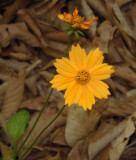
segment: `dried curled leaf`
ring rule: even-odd
[[[83,138],[89,134],[87,133],[89,133],[95,130],[100,118],[100,115],[97,111],[93,110],[89,111],[91,112],[84,112],[84,110],[76,105],[72,105],[68,112],[67,122],[66,126],[65,135],[66,140],[69,145],[72,146],[79,140]]]
[[[24,87],[25,73],[26,72],[22,71],[18,74],[20,75],[14,76],[8,81],[8,85],[6,91],[4,100],[4,104],[2,108],[2,111],[1,111],[4,117],[8,119],[13,113],[17,111],[20,106],[23,96],[24,91]]]

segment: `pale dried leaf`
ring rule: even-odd
[[[111,20],[111,18],[108,13],[105,6],[104,2],[100,0],[95,1],[93,0],[87,0],[88,4],[93,8],[102,16],[107,19]]]
[[[5,59],[7,60],[0,58],[0,64],[4,65],[10,68],[16,70],[14,71],[19,71],[23,69],[24,69],[29,66],[29,63],[25,62],[20,62],[14,59],[9,59],[11,60]]]
[[[6,82],[1,85],[0,86],[0,106],[2,106],[5,95],[6,90],[8,85],[8,82]]]
[[[29,60],[31,56],[29,53],[28,55],[23,53],[17,52],[19,53],[15,52],[11,52],[10,51],[9,56],[18,60],[23,60],[21,61]]]
[[[86,144],[85,140],[81,140],[79,141],[74,145],[72,149],[68,155],[68,160],[76,160],[74,159],[81,160],[88,160],[87,149],[87,142]]]
[[[47,71],[42,71],[38,73],[40,74],[38,75],[40,75],[45,78],[45,80],[49,82],[50,81],[53,79],[54,76],[55,75]]]
[[[49,141],[51,141],[53,143],[63,145],[67,145],[65,138],[65,128],[64,127],[62,128],[63,127],[56,129],[50,136]]]
[[[34,96],[38,95],[37,94],[37,85],[36,87],[37,80],[39,76],[40,75],[36,74],[26,79],[25,82],[26,85]]]
[[[26,69],[26,75],[29,75],[32,71],[33,70],[41,64],[41,60],[39,59],[32,64]]]
[[[86,20],[90,20],[94,15],[93,11],[91,9],[87,3],[86,0],[81,0],[82,9],[83,15],[84,15]],[[95,36],[96,32],[97,21],[95,21],[97,20],[93,21],[91,28],[89,30],[87,35],[91,38]]]
[[[72,105],[69,109],[68,114],[66,126],[65,135],[66,140],[69,145],[72,146],[79,140],[86,136],[88,136],[88,134],[96,129],[98,123],[100,118],[100,115],[97,111],[93,110],[89,111],[91,112],[84,112],[84,110],[80,107],[76,105]]]
[[[57,114],[58,113],[50,113],[46,112],[42,114],[38,122],[38,123],[32,133],[27,142],[26,142],[24,147],[27,148],[35,139],[35,138],[42,130]],[[43,133],[35,144],[36,145],[51,132],[57,127],[58,127],[65,124],[65,118],[61,116],[59,116],[55,122]],[[32,125],[33,125],[39,113],[38,111],[37,113],[32,116],[29,122],[29,125],[27,130],[24,136],[22,137],[25,137],[21,139],[20,144],[21,142],[26,136],[30,130]]]
[[[112,150],[111,148],[109,156],[110,158],[108,159],[113,160],[119,160],[120,157],[124,149],[128,142],[130,136],[134,133],[135,129],[134,122],[132,118],[133,116],[133,118],[136,117],[136,111],[134,114],[129,117],[126,123],[126,127],[122,133],[116,138],[112,141],[111,146],[112,144]]]
[[[11,117],[13,113],[15,113],[18,109],[19,108],[22,101],[24,90],[24,86],[25,72],[23,71],[21,71],[18,76],[14,76],[8,81],[8,85],[6,91],[4,100],[4,104],[2,108],[2,111],[1,112],[4,117],[5,118],[7,119]]]
[[[35,20],[33,17],[32,19],[32,17],[26,9],[22,9],[18,11],[18,14],[20,18],[24,21],[25,21],[25,22],[33,32],[37,38],[38,38],[41,43],[42,47],[47,47],[48,45],[47,40],[45,36],[43,36],[42,32],[38,24]]]
[[[118,66],[118,67],[115,72],[114,75],[115,75],[121,78],[130,82],[132,86],[133,85],[136,86],[136,75],[134,71],[129,67],[126,65],[122,65],[124,66]]]
[[[124,120],[114,127],[109,129],[108,131],[107,129],[107,132],[103,134],[102,135],[100,131],[99,133],[99,137],[97,136],[98,138],[93,139],[89,142],[88,151],[89,156],[89,160],[92,160],[97,154],[98,153],[103,149],[115,138],[125,129],[126,125],[126,120]]]

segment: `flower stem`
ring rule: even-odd
[[[41,131],[33,142],[28,148],[25,152],[20,158],[19,160],[22,160],[27,153],[31,150],[33,146],[39,138],[48,127],[57,119],[64,109],[66,105],[64,105],[57,115],[51,120],[53,121],[50,121],[50,123],[44,127],[42,131]]]
[[[72,39],[72,35],[71,35],[68,43],[67,48],[64,54],[64,56],[65,58],[71,45]]]
[[[15,157],[19,154],[24,145],[30,136],[35,127],[39,120],[41,116],[41,115],[43,112],[48,102],[51,95],[52,95],[53,90],[52,88],[44,104],[42,109],[39,114],[34,124],[28,134],[25,139],[20,146],[16,153]],[[64,56],[65,58],[71,45],[72,39],[72,35],[71,35],[69,40],[67,48],[64,54]],[[35,144],[35,140],[32,144],[32,147],[34,142]],[[51,123],[50,123],[48,124],[53,124]],[[53,121],[54,122],[56,119]],[[44,131],[41,133],[42,134]],[[38,139],[40,136],[37,138]],[[45,128],[46,130],[46,127]]]

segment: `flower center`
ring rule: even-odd
[[[76,77],[76,80],[78,83],[85,84],[90,80],[90,76],[88,72],[86,71],[80,71]]]
[[[82,17],[80,16],[73,16],[72,22],[75,23],[80,23],[82,21]]]

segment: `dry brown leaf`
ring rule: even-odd
[[[118,67],[115,72],[114,75],[115,75],[123,79],[128,81],[129,83],[130,81],[130,85],[135,86],[136,86],[136,75],[134,71],[129,67],[126,65],[122,65],[124,66],[118,66]]]
[[[110,150],[109,159],[112,160],[119,160],[122,153],[129,140],[130,136],[134,133],[135,129],[134,122],[132,118],[132,117],[135,118],[136,116],[136,111],[134,114],[129,117],[126,123],[126,126],[123,132],[117,137],[112,141],[111,146],[112,144],[112,149]]]
[[[6,90],[8,85],[8,82],[6,82],[1,85],[0,86],[0,106],[2,106],[5,95]]]
[[[56,61],[56,59],[54,59],[52,60],[45,65],[41,70],[46,70],[46,69],[51,67],[55,65],[54,64]]]
[[[131,16],[133,23],[135,27],[135,31],[136,29],[136,19],[135,21],[136,17],[136,3],[134,3],[132,8],[131,11]]]
[[[1,36],[0,41],[1,47],[6,47],[10,44],[11,38],[10,34],[8,33],[10,32],[7,32],[9,25],[5,24],[1,24],[3,25],[0,25],[0,38]]]
[[[92,0],[87,0],[88,4],[94,9],[102,16],[107,19],[112,20],[107,11],[105,5],[103,1],[99,0],[96,1]]]
[[[92,10],[87,3],[86,0],[81,0],[82,9],[82,13],[85,17],[85,19],[90,20],[94,15],[93,11]],[[95,21],[97,20],[93,21],[92,25],[88,32],[87,31],[87,35],[91,38],[95,36],[96,32],[97,21]]]
[[[121,122],[117,125],[113,127],[108,128],[106,132],[106,128],[105,128],[106,126],[103,128],[105,131],[104,133],[103,130],[97,130],[97,132],[95,136],[90,138],[92,139],[89,142],[88,148],[89,160],[92,160],[97,154],[98,153],[103,149],[115,138],[125,129],[127,121],[125,120]]]
[[[60,9],[64,6],[65,0],[61,1],[59,1],[51,8],[49,12],[50,12],[50,15],[51,21],[54,21],[57,16],[60,12]]]
[[[63,160],[60,155],[59,153],[54,156],[51,155],[44,158],[38,160]]]
[[[42,109],[43,105],[44,101],[45,103],[46,98],[40,97],[35,97],[33,98],[28,99],[24,101],[23,101],[20,107],[22,110],[22,108],[26,108],[30,110],[35,110],[40,111]]]
[[[131,114],[136,111],[136,101],[134,104],[134,97],[132,101],[130,101],[130,100],[126,98],[126,96],[121,95],[120,97],[119,95],[117,99],[116,97],[116,99],[112,97],[109,99],[109,103],[107,108],[103,113],[103,115],[111,115],[122,116],[126,116]]]
[[[49,41],[49,47],[59,50],[63,52],[65,52],[67,47],[67,44],[66,44],[59,42],[53,41]]]
[[[26,9],[22,9],[18,11],[18,14],[21,19],[26,23],[33,32],[37,38],[38,38],[41,43],[42,46],[40,47],[44,47],[44,48],[48,46],[48,44],[47,40],[45,36],[43,36],[42,32],[38,24],[35,20],[33,17],[32,19],[32,17]]]
[[[44,113],[43,113],[38,122],[35,128],[32,133],[27,142],[26,142],[24,147],[27,148],[35,139],[35,138],[42,130],[56,115],[58,113],[51,113],[51,109],[49,114],[48,112]],[[36,145],[51,132],[57,127],[61,126],[65,124],[65,118],[61,116],[59,116],[55,122],[43,133],[35,144]],[[40,112],[38,112],[34,114],[31,118],[29,122],[29,125],[25,134],[23,137],[27,137],[26,136],[30,130],[30,129],[34,123],[39,113]],[[22,138],[20,142],[21,144],[21,141],[25,138]]]
[[[54,0],[47,2],[48,1],[42,2],[45,4],[42,4],[38,7],[35,9],[37,15],[39,15],[39,16],[44,14],[56,4],[58,0]]]
[[[6,135],[8,139],[6,140],[11,144],[13,144],[13,140],[11,136],[9,134],[7,128],[6,121],[1,113],[0,114],[0,123],[4,131],[4,132]]]
[[[62,58],[64,56],[64,52],[61,51],[53,48],[51,47],[47,47],[44,49],[42,50],[46,53],[45,54],[51,57],[58,58]]]
[[[87,143],[83,140],[78,141],[75,145],[74,145],[72,149],[68,155],[68,156],[67,160],[88,160],[87,149]]]
[[[122,5],[124,5],[132,1],[133,0],[116,0],[116,2],[120,8]]]
[[[13,4],[6,9],[6,11],[3,16],[2,22],[5,23],[9,23],[14,17],[19,9],[23,8],[29,4],[32,0],[15,0]]]
[[[11,147],[6,146],[4,143],[0,142],[0,147],[3,159],[8,160],[13,160],[12,156],[12,152],[13,152]]]
[[[100,34],[101,41],[105,43],[106,47],[105,46],[105,50],[102,50],[106,53],[108,53],[108,48],[109,48],[108,44],[109,46],[109,41],[113,39],[114,32],[116,31],[117,27],[116,26],[112,26],[111,22],[108,20],[106,20],[102,23],[101,24],[98,29],[98,33]]]
[[[111,147],[111,145],[108,145],[108,146],[104,148],[101,152],[98,153],[94,159],[97,160],[109,160],[109,154]]]
[[[24,87],[25,73],[26,72],[22,71],[18,74],[20,75],[14,76],[8,81],[8,85],[6,91],[4,100],[4,104],[2,108],[2,111],[1,112],[5,119],[7,119],[11,117],[13,113],[17,111],[20,106],[23,96],[24,91]]]
[[[31,46],[36,47],[41,47],[41,43],[40,42],[32,33],[28,31],[27,26],[26,27],[25,23],[17,23],[15,24],[10,24],[8,28],[8,31],[12,39],[17,39],[23,41]]]
[[[26,75],[29,75],[32,71],[33,70],[40,65],[41,65],[41,60],[39,59],[37,60],[27,68],[26,69]]]
[[[37,85],[36,87],[37,80],[39,76],[40,75],[36,74],[26,79],[25,82],[26,85],[34,96],[38,95],[37,94]]]
[[[40,75],[45,78],[45,80],[49,82],[50,81],[53,79],[54,76],[55,75],[47,71],[40,71],[39,74]]]
[[[12,39],[17,39],[23,41],[31,46],[38,47],[42,46],[41,45],[40,41],[32,34],[29,32],[25,24],[26,23],[15,23],[17,24],[12,24],[6,25],[4,24],[0,25],[0,34],[2,37],[0,41],[1,42],[1,46],[3,47],[7,47]]]
[[[13,73],[13,71],[7,67],[8,66],[2,65],[0,63],[0,80],[5,81],[6,81],[10,78]]]
[[[132,30],[125,19],[125,18],[122,13],[119,7],[115,2],[113,5],[112,3],[112,7],[115,14],[117,18],[120,22],[120,24],[119,24],[121,28],[121,30],[124,30],[128,35],[136,40],[136,39]]]
[[[57,129],[50,135],[49,140],[50,141],[53,143],[57,144],[64,145],[66,146],[67,144],[65,138],[65,128],[64,127],[62,128],[62,127]]]
[[[107,55],[108,57],[108,62],[110,63],[114,63],[112,64],[116,63],[120,63],[124,61],[123,60],[119,54],[117,50],[117,48],[120,46],[120,42],[117,47],[114,42],[116,39],[112,40],[109,44],[109,46],[108,51],[109,51]]]
[[[69,36],[66,35],[66,32],[58,31],[60,32],[53,32],[47,33],[47,38],[51,40],[52,40],[59,42],[57,41],[62,42],[68,43],[69,39]]]
[[[10,51],[9,56],[18,60],[22,60],[25,61],[26,59],[26,61],[30,59],[31,55],[30,54],[28,55],[23,53],[17,52],[19,53],[15,52],[11,52]]]
[[[68,114],[66,126],[65,135],[66,140],[69,145],[72,146],[78,141],[86,136],[88,136],[88,134],[96,129],[98,123],[100,118],[100,114],[97,111],[93,110],[86,112],[80,107],[77,105],[72,105],[69,109]]]
[[[21,41],[17,43],[16,41],[12,41],[12,51],[15,52],[19,52],[24,53],[31,56],[32,54],[30,48],[29,50],[27,45],[26,47],[26,44],[22,42]]]
[[[3,65],[4,65],[10,68],[16,70],[14,71],[19,71],[23,69],[24,69],[29,66],[29,63],[25,62],[20,62],[14,59],[8,59],[10,60],[6,59],[0,58],[0,64]]]

